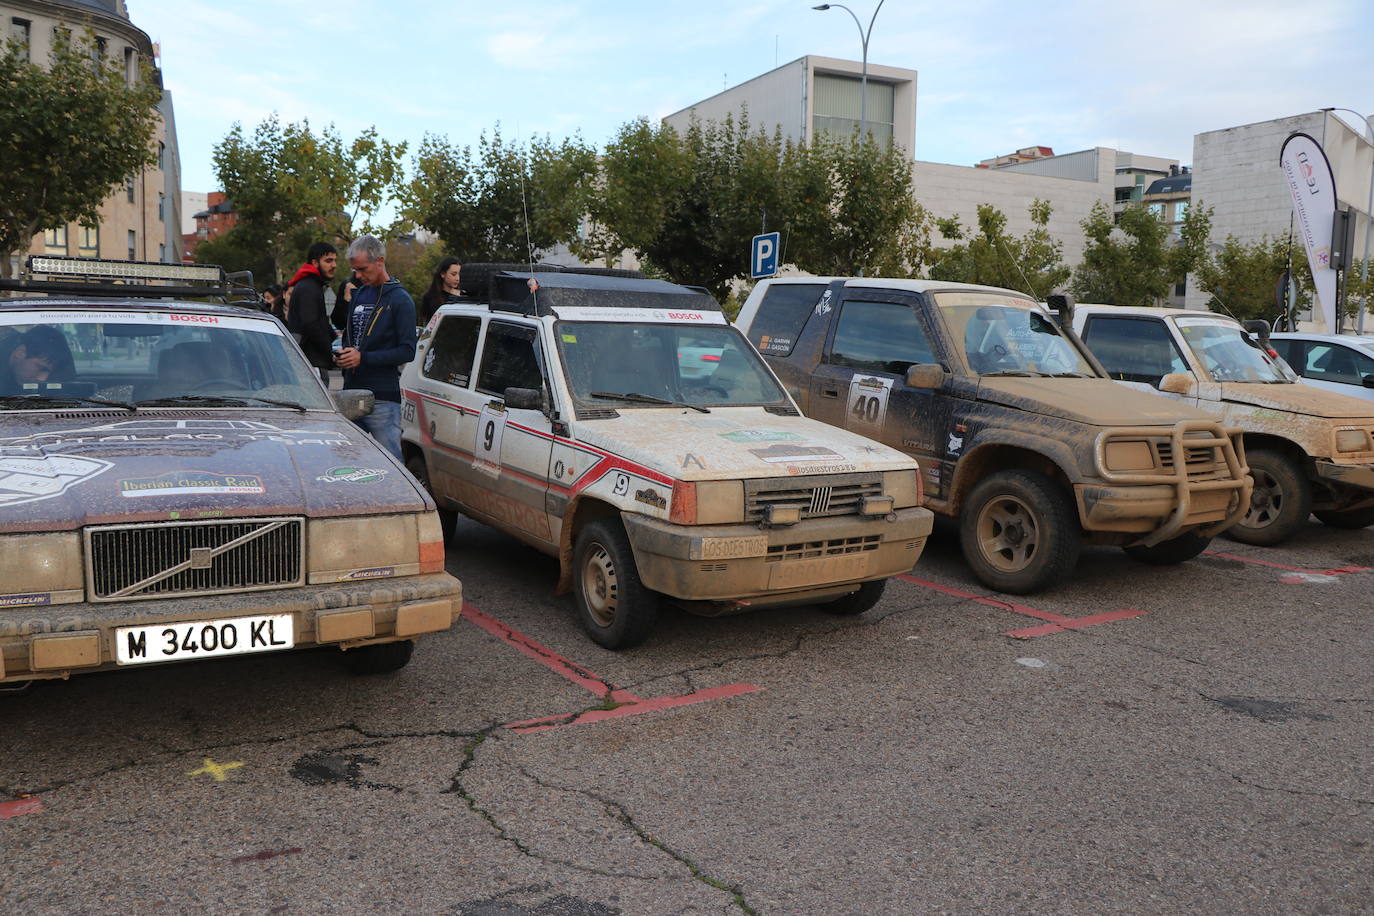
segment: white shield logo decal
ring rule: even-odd
[[[55,455],[29,457],[9,456],[0,457],[0,507],[7,507],[55,497],[77,484],[97,476],[114,467],[111,463],[100,459]]]

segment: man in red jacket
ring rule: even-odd
[[[302,349],[309,362],[320,371],[321,377],[328,385],[328,372],[334,365],[332,354],[334,334],[325,301],[324,290],[335,275],[338,261],[337,249],[330,243],[321,241],[312,244],[308,250],[306,260],[288,283],[291,290],[287,320],[288,330],[297,335]]]

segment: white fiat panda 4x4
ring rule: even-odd
[[[858,614],[877,603],[887,578],[912,568],[932,527],[932,514],[923,508],[915,460],[855,434],[804,418],[752,346],[731,326],[709,294],[662,281],[571,273],[494,273],[485,301],[445,305],[422,334],[416,360],[403,371],[403,446],[410,471],[429,487],[450,535],[455,511],[491,525],[560,560],[559,591],[573,590],[580,624],[595,642],[612,649],[631,647],[650,634],[662,595],[695,613],[713,616],[764,606],[822,604],[835,613]]]

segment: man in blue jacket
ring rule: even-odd
[[[385,266],[385,245],[374,236],[364,235],[354,240],[347,249],[348,262],[364,284],[353,296],[344,331],[344,346],[336,355],[336,362],[344,371],[344,388],[372,390],[376,400],[372,413],[355,421],[401,461],[400,428],[400,369],[415,357],[417,343],[414,302],[399,282],[389,276]]]

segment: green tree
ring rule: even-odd
[[[393,238],[408,227],[403,223],[382,224],[376,221],[399,194],[404,176],[403,158],[408,144],[385,141],[370,127],[348,144],[331,124],[316,134],[307,121],[282,125],[275,114],[260,123],[249,137],[237,121],[212,153],[216,174],[244,228],[243,237],[265,245],[272,258],[272,274],[278,279],[297,264],[299,252],[313,240],[326,239],[347,243],[361,233]]]
[[[217,238],[201,241],[195,248],[194,256],[197,263],[218,265],[229,272],[248,270],[252,272],[256,286],[261,290],[273,282],[273,263],[271,254],[266,247],[256,242],[245,226],[236,226]]]
[[[943,238],[959,240],[959,244],[939,253],[929,273],[933,279],[989,285],[1018,290],[1042,300],[1070,277],[1070,270],[1062,262],[1062,245],[1053,239],[1047,228],[1053,208],[1048,201],[1035,199],[1027,210],[1033,227],[1020,237],[1007,234],[1005,214],[991,205],[982,204],[977,207],[978,232],[964,241],[965,231],[956,217],[937,220],[936,225]]]
[[[97,224],[101,204],[131,176],[157,160],[152,140],[159,120],[156,109],[162,90],[146,67],[130,85],[122,60],[94,61],[85,44],[95,40],[89,32],[82,41],[56,31],[47,67],[29,60],[27,46],[7,41],[0,49],[0,158],[4,171],[4,189],[0,196],[0,275],[9,275],[12,253],[26,250],[37,232],[75,222]]]
[[[1208,308],[1243,320],[1260,318],[1271,321],[1279,315],[1276,291],[1289,260],[1289,242],[1285,239],[1274,239],[1267,236],[1254,243],[1245,243],[1229,235],[1220,250],[1200,261],[1194,274],[1198,288],[1209,295]],[[1310,269],[1299,242],[1292,250],[1292,265],[1298,288],[1298,310],[1304,309],[1313,301]]]
[[[796,240],[792,247],[795,263],[804,270],[823,275],[848,275],[861,274],[900,277],[917,275],[930,259],[931,223],[928,212],[915,201],[911,163],[899,147],[855,135],[843,140],[822,135],[807,147],[788,150],[787,184],[791,186],[789,219],[796,228]]]
[[[406,189],[404,212],[416,223],[439,234],[450,251],[467,261],[519,262],[538,258],[557,244],[573,241],[585,211],[596,170],[596,153],[579,138],[569,138],[558,144],[547,138],[533,138],[528,148],[504,141],[498,126],[490,136],[482,134],[475,156],[471,147],[457,147],[439,135],[426,135],[413,161],[413,176]]]
[[[1074,273],[1072,292],[1081,301],[1130,306],[1153,306],[1168,295],[1174,279],[1168,244],[1168,226],[1141,203],[1128,204],[1115,218],[1106,203],[1098,202],[1092,208],[1089,217],[1081,222],[1087,241],[1082,261]]]

